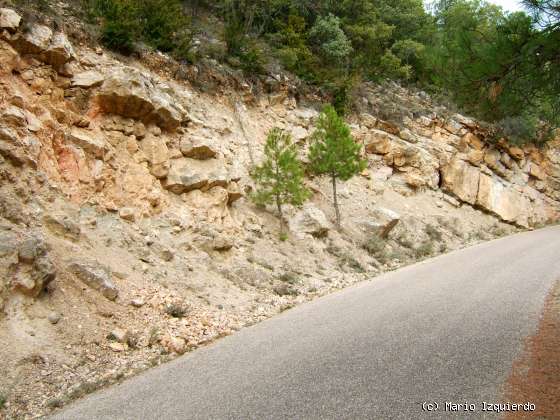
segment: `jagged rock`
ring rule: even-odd
[[[119,343],[127,343],[129,337],[129,333],[128,330],[126,330],[119,328],[115,328],[117,329],[112,330],[108,336],[107,339],[115,341]]]
[[[418,137],[408,129],[404,128],[406,129],[402,129],[399,134],[399,137],[404,140],[411,143],[417,143],[418,141]]]
[[[21,22],[21,16],[11,9],[5,8],[0,8],[0,29],[8,31],[12,33],[16,32]]]
[[[38,296],[47,285],[55,279],[56,275],[56,270],[53,263],[48,256],[45,255],[35,258],[32,265],[27,265],[19,266],[14,277],[14,288],[24,294],[34,297]]]
[[[32,153],[30,149],[32,145],[29,141],[27,143],[22,142],[16,131],[7,127],[0,127],[0,156],[2,156],[11,162],[14,166],[22,166],[25,164],[29,164],[36,165],[36,153]]]
[[[476,200],[478,191],[478,186],[480,175],[480,170],[466,162],[457,158],[455,158],[442,168],[443,180],[443,189],[454,194],[456,196],[461,200],[470,204],[474,204]]]
[[[427,181],[425,177],[417,171],[413,170],[414,171],[407,172],[405,175],[405,180],[406,184],[416,189],[416,188],[420,188],[426,186],[427,186]]]
[[[76,145],[80,147],[87,152],[91,153],[98,158],[102,158],[105,152],[106,148],[105,140],[102,135],[94,132],[76,127],[74,127],[65,135],[66,141],[67,141]]]
[[[39,54],[47,50],[53,36],[52,30],[47,26],[39,24],[33,24],[22,32],[18,34],[12,42],[15,49],[19,51],[22,54]]]
[[[322,237],[326,236],[331,228],[330,224],[327,220],[325,215],[321,210],[314,206],[308,204],[298,211],[295,215],[289,222],[290,230],[299,235],[305,234],[309,234],[315,237]]]
[[[8,44],[2,40],[0,40],[0,74],[5,75],[11,74],[13,70],[17,68],[19,60],[19,55],[17,51]],[[23,106],[23,102],[20,102],[19,106]]]
[[[176,129],[185,118],[185,112],[180,106],[176,104],[177,100],[157,85],[153,80],[136,69],[128,67],[122,67],[108,74],[97,95],[98,103],[105,112],[112,113],[154,123],[165,129]]]
[[[510,185],[505,184],[499,180],[487,174],[481,174],[480,177],[479,187],[476,204],[487,210],[499,216],[503,221],[515,223],[523,227],[528,227],[529,205],[527,199]]]
[[[118,296],[118,291],[111,278],[112,277],[111,270],[107,267],[102,265],[96,261],[75,261],[70,261],[67,268],[72,273],[81,281],[93,289],[98,291],[105,297],[110,300],[115,300]]]
[[[501,162],[501,154],[498,150],[494,149],[488,149],[484,155],[484,161],[487,166],[494,171],[499,175],[503,176],[505,174],[506,170],[505,166]]]
[[[369,131],[366,135],[364,139],[365,149],[367,153],[383,154],[384,155],[391,151],[391,135],[383,131],[374,129]]]
[[[104,76],[100,73],[93,70],[89,70],[75,75],[72,79],[72,86],[77,87],[86,88],[92,88],[98,86],[102,84],[104,80]]]
[[[470,149],[467,153],[467,154],[466,158],[468,162],[475,166],[480,166],[482,163],[484,159],[484,152],[481,150],[474,149]]]
[[[394,211],[381,207],[377,207],[372,210],[372,220],[367,222],[367,225],[369,233],[374,234],[382,238],[386,238],[394,227],[397,225],[400,219],[400,215]]]
[[[64,213],[58,212],[54,212],[44,216],[44,222],[47,227],[54,233],[60,236],[76,241],[80,238],[81,232],[81,228],[71,217]]]
[[[307,129],[303,127],[299,126],[294,126],[290,131],[290,133],[294,142],[298,143],[306,139],[309,135],[309,133]]]
[[[157,137],[151,134],[149,134],[141,141],[140,146],[150,164],[150,173],[157,178],[164,178],[168,176],[170,163],[169,162],[169,150],[163,138]]]
[[[187,158],[173,160],[167,177],[163,184],[164,188],[169,190],[176,194],[180,194],[197,189],[209,189],[216,186],[226,187],[229,181],[229,177],[223,162],[215,159],[202,161]]]
[[[452,206],[457,208],[460,207],[460,202],[455,198],[447,194],[443,194],[443,200],[452,205]]]
[[[509,169],[511,169],[513,168],[515,163],[514,162],[510,155],[504,152],[503,152],[500,159],[503,164]]]
[[[56,32],[52,38],[50,43],[43,55],[44,61],[52,65],[57,71],[61,70],[63,65],[72,60],[77,59],[73,48],[69,40],[63,32]]]
[[[519,161],[520,160],[524,159],[525,155],[524,151],[519,147],[515,146],[508,148],[508,152],[510,156]]]
[[[362,125],[369,129],[374,129],[377,123],[377,118],[376,118],[370,114],[365,113],[360,115],[360,121]]]
[[[380,120],[378,119],[376,123],[376,128],[385,132],[389,133],[393,135],[399,135],[400,129],[397,125],[391,122]]]
[[[227,187],[228,199],[228,204],[230,205],[236,201],[243,197],[243,193],[237,182],[230,182]]]
[[[4,109],[0,115],[0,122],[6,125],[13,127],[24,127],[27,123],[26,116],[24,110],[16,106],[11,105]]]
[[[181,140],[180,147],[181,153],[186,157],[203,160],[212,158],[217,155],[217,149],[215,144],[211,139],[204,138],[197,136],[190,136]]]
[[[179,337],[171,336],[173,335],[166,334],[160,341],[161,345],[170,353],[184,354],[187,349],[185,340]]]
[[[451,133],[456,135],[461,133],[461,131],[465,129],[464,128],[461,124],[453,119],[447,121],[444,128]]]
[[[546,174],[542,167],[532,162],[529,164],[529,168],[528,173],[535,178],[536,178],[540,180],[545,180],[546,178]]]
[[[134,208],[128,207],[124,207],[119,210],[119,217],[125,220],[131,221],[135,221],[136,217],[136,212]]]
[[[25,240],[21,243],[18,252],[18,257],[20,262],[31,264],[38,258],[44,256],[48,252],[48,247],[46,243],[43,238],[36,236],[31,236]]]
[[[471,134],[470,132],[465,134],[462,138],[463,142],[476,150],[482,150],[484,147],[484,142],[478,137],[472,133]]]

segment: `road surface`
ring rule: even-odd
[[[495,418],[495,411],[483,411],[483,403],[500,403],[503,387],[513,363],[523,350],[523,340],[535,331],[547,291],[560,276],[560,227],[552,227],[495,240],[409,266],[300,306],[124,382],[86,397],[55,415],[55,419],[355,419]],[[445,411],[446,404],[474,404],[474,413]]]

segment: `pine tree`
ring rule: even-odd
[[[253,170],[251,175],[256,184],[256,191],[251,196],[252,200],[258,205],[276,204],[280,219],[280,235],[284,235],[283,205],[288,204],[299,206],[310,196],[310,191],[303,185],[304,171],[298,158],[297,147],[292,141],[289,134],[278,128],[274,128],[269,132],[264,150],[265,158],[263,162]]]
[[[361,146],[354,141],[348,126],[332,106],[328,105],[324,109],[319,118],[316,131],[314,132],[309,154],[310,166],[311,171],[318,175],[326,174],[331,177],[333,192],[333,197],[337,226],[340,227],[341,220],[337,197],[336,185],[337,179],[344,181],[348,180],[361,171],[366,167],[366,162],[360,158],[360,150]]]

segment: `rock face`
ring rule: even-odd
[[[112,113],[127,117],[140,119],[146,122],[153,122],[165,129],[174,129],[180,125],[185,118],[185,112],[167,92],[156,84],[153,80],[135,68],[120,68],[109,74],[103,83],[97,95],[97,99],[100,106],[105,112]]]
[[[458,158],[455,158],[447,165],[442,169],[443,177],[443,188],[456,196],[461,200],[470,204],[475,204],[478,192],[478,187],[480,175],[480,171],[475,167],[464,161]]]
[[[167,176],[169,172],[169,151],[165,142],[161,137],[157,137],[149,133],[140,143],[140,147],[146,156],[148,161],[150,164],[150,173],[155,177],[159,179]]]
[[[372,210],[372,220],[365,222],[362,226],[366,227],[368,233],[376,235],[382,238],[386,238],[398,223],[400,219],[400,215],[394,211],[384,208],[379,207]]]
[[[111,270],[97,262],[91,261],[70,261],[67,267],[69,271],[73,273],[79,280],[93,289],[98,291],[105,297],[110,300],[115,300],[118,296],[118,291],[111,279]]]
[[[53,36],[52,30],[45,25],[33,24],[22,33],[17,35],[13,42],[14,47],[22,54],[39,54],[47,50],[48,47]]]
[[[70,130],[70,132],[66,134],[66,141],[74,144],[80,147],[86,151],[93,154],[96,157],[103,157],[105,150],[105,140],[100,134],[96,134],[93,132],[75,127]]]
[[[507,188],[500,180],[486,174],[481,174],[477,199],[476,204],[488,211],[497,215],[504,221],[515,223],[523,227],[528,227],[529,204],[526,198],[519,192],[511,188]]]
[[[4,29],[10,32],[16,32],[20,25],[21,21],[21,17],[16,12],[11,9],[1,8],[0,11],[0,29]]]
[[[51,260],[47,254],[48,250],[47,244],[41,237],[35,236],[31,236],[23,241],[19,246],[18,255],[19,264],[17,266],[13,276],[14,288],[24,294],[30,296],[35,297],[39,295],[51,281],[55,280],[56,274],[56,270]]]
[[[290,230],[300,236],[307,234],[317,237],[322,237],[326,236],[331,228],[331,226],[323,212],[313,205],[305,205],[289,222]]]
[[[230,180],[228,173],[222,161],[215,159],[201,161],[187,158],[173,160],[167,178],[163,183],[164,187],[176,194],[180,194],[197,189],[209,189],[216,186],[226,187]]]
[[[104,76],[100,73],[94,70],[89,70],[75,75],[72,79],[72,86],[76,87],[87,88],[92,88],[98,86],[102,84],[104,80]]]
[[[367,153],[384,154],[382,155],[389,153],[391,149],[391,135],[383,131],[374,129],[368,132],[368,133],[364,139],[365,149]]]
[[[76,55],[72,46],[65,34],[61,32],[58,32],[54,34],[49,45],[44,53],[44,61],[52,65],[55,69],[60,70],[64,64],[75,59]]]
[[[197,159],[209,159],[217,156],[217,148],[213,141],[208,139],[197,136],[191,136],[181,140],[180,147],[182,154],[186,157]]]

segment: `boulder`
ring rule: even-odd
[[[97,95],[97,100],[101,108],[106,112],[155,123],[162,128],[172,130],[179,126],[185,118],[186,113],[173,97],[163,88],[156,84],[154,80],[138,70],[130,67],[125,67],[115,70],[106,77]]]
[[[0,29],[5,30],[12,33],[16,32],[21,22],[21,16],[11,9],[5,8],[0,8]]]
[[[501,154],[498,150],[494,149],[488,149],[484,155],[484,163],[491,169],[499,175],[503,177],[506,171],[505,167],[501,161]]]
[[[14,283],[15,289],[26,295],[34,297],[38,296],[45,288],[50,283],[56,278],[56,270],[53,263],[48,256],[44,255],[35,259],[31,265],[24,265],[19,267],[15,274]]]
[[[510,184],[505,184],[498,179],[486,174],[481,174],[480,177],[479,187],[476,204],[488,211],[495,214],[505,221],[516,224],[523,227],[528,227],[528,217],[530,213],[530,206],[528,200]]]
[[[391,137],[392,137],[389,133],[379,130],[375,129],[368,131],[364,139],[365,149],[367,153],[372,153],[385,155],[391,151]]]
[[[397,225],[400,219],[400,215],[392,210],[381,207],[376,207],[378,208],[374,208],[371,214],[371,220],[361,223],[362,229],[367,228],[367,233],[376,235],[382,238],[387,238],[392,229]]]
[[[150,165],[150,173],[155,177],[159,179],[164,178],[169,174],[169,150],[163,138],[149,134],[140,142],[140,148],[144,153]]]
[[[462,142],[463,142],[476,150],[480,150],[484,149],[484,142],[478,137],[472,133],[471,134],[470,132],[465,134],[462,138]]]
[[[475,166],[480,166],[482,163],[484,159],[484,151],[476,149],[470,149],[467,153],[467,154],[466,158],[468,162]]]
[[[96,261],[89,261],[75,260],[68,263],[68,270],[73,274],[81,281],[93,289],[98,291],[105,297],[110,300],[115,300],[118,296],[118,291],[112,280],[111,270],[107,267],[102,265]]]
[[[466,162],[455,157],[446,165],[442,168],[443,182],[443,189],[453,194],[461,200],[470,204],[474,204],[476,201],[478,189],[478,185],[480,176],[480,170]]]
[[[529,165],[528,172],[531,176],[540,180],[545,180],[546,178],[546,174],[542,167],[533,162],[532,161]]]
[[[520,148],[520,147],[514,146],[508,148],[508,152],[510,156],[519,161],[520,160],[524,159],[525,155],[524,151]]]
[[[104,80],[104,76],[100,73],[94,70],[89,70],[75,75],[72,79],[72,87],[88,88],[92,88],[98,86],[102,84]]]
[[[50,64],[58,71],[60,71],[63,65],[72,60],[76,60],[76,55],[70,42],[63,32],[57,32],[53,36],[49,45],[43,55],[44,61]]]
[[[298,211],[295,215],[289,222],[290,230],[299,235],[305,234],[309,234],[315,237],[322,237],[326,236],[331,228],[330,224],[327,220],[325,214],[315,206],[308,204]]]
[[[39,54],[47,50],[53,36],[52,30],[47,26],[39,24],[33,24],[14,38],[12,42],[15,49],[19,51],[22,54]]]
[[[397,125],[391,122],[380,120],[378,119],[376,123],[376,128],[385,132],[389,133],[393,135],[399,135],[400,129]]]
[[[410,130],[405,128],[400,131],[399,136],[401,139],[411,143],[417,143],[418,141],[418,136],[410,131]]]
[[[236,201],[243,197],[243,193],[238,183],[236,182],[230,182],[227,187],[228,199],[228,204],[230,205]]]
[[[215,159],[202,161],[189,158],[180,158],[172,161],[170,169],[166,179],[163,183],[164,187],[174,193],[179,194],[198,189],[206,190],[216,186],[226,187],[230,179],[223,161]]]
[[[27,163],[33,163],[29,155],[25,151],[25,147],[16,132],[10,128],[4,127],[0,127],[0,156],[2,156],[16,166],[21,166]]]
[[[65,136],[66,141],[80,147],[85,151],[92,154],[97,158],[102,158],[105,152],[106,148],[105,140],[101,134],[76,127],[73,127]]]
[[[24,110],[19,107],[11,105],[4,109],[0,115],[0,122],[4,125],[10,126],[16,128],[21,127],[25,127],[27,124],[27,119]]]
[[[181,140],[180,147],[181,153],[186,157],[203,160],[212,158],[217,156],[217,148],[215,144],[212,140],[205,138],[197,136],[190,136]]]

